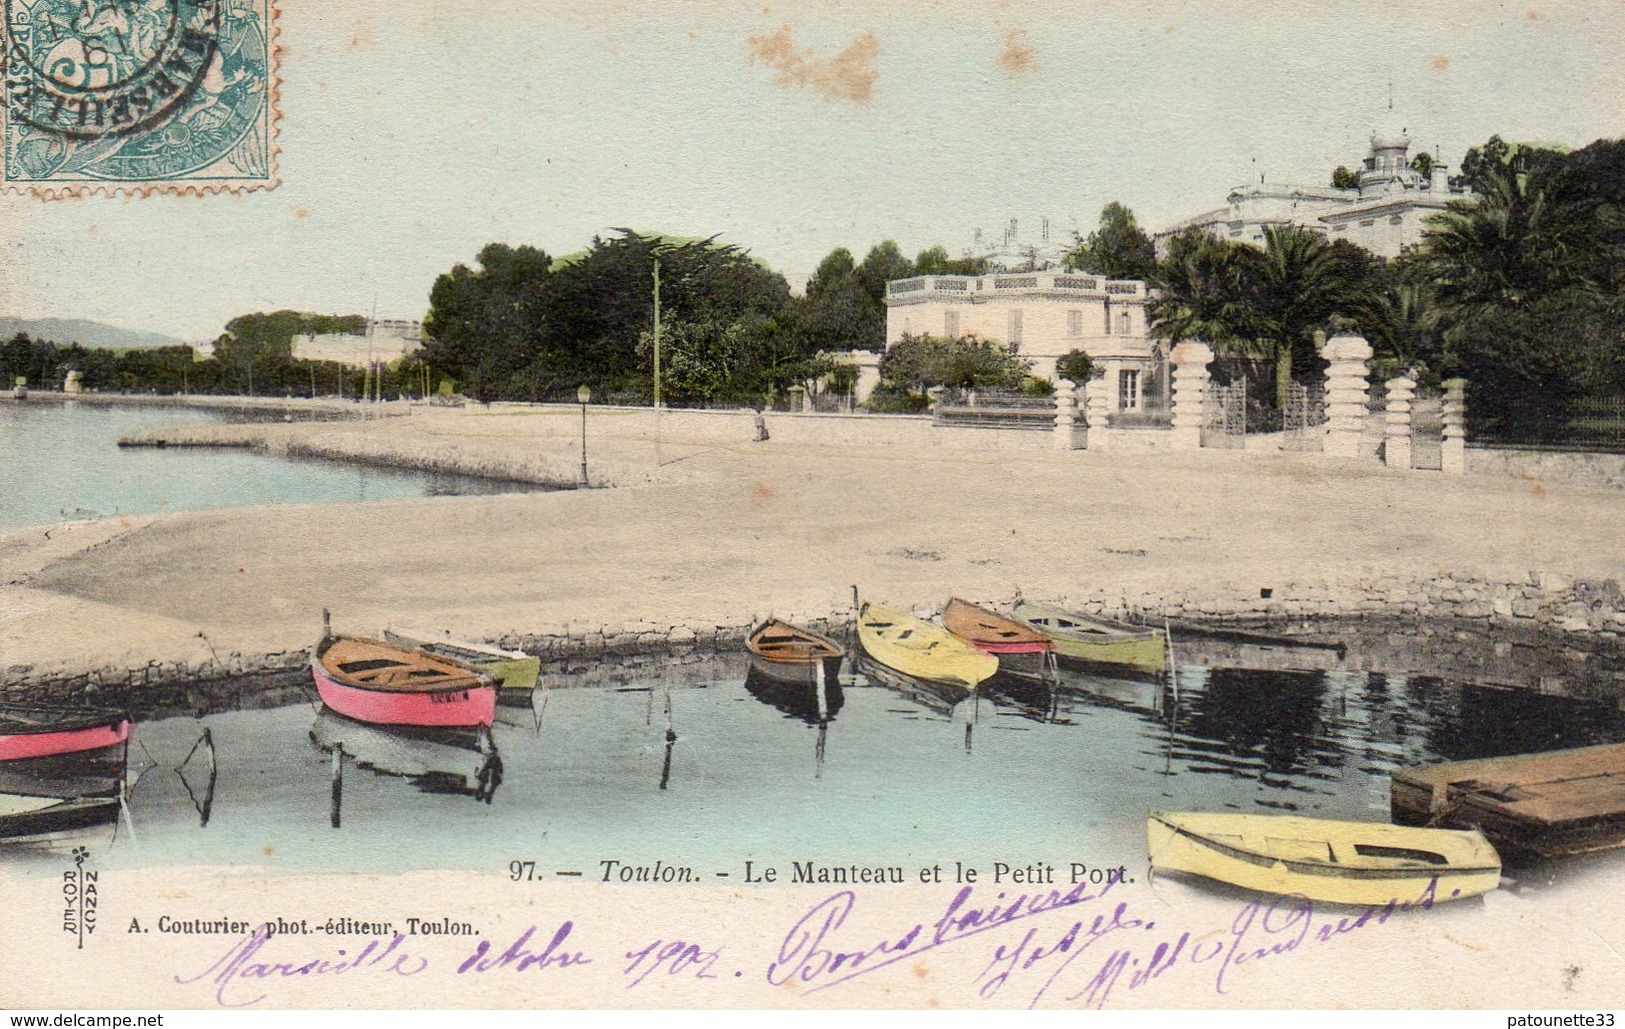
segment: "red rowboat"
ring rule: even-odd
[[[952,633],[986,653],[995,654],[1014,654],[1045,653],[1054,649],[1054,644],[1045,636],[1033,628],[957,598],[952,598],[943,613],[943,624]]]
[[[0,762],[80,753],[121,745],[130,737],[130,722],[123,714],[106,711],[6,706],[0,707]]]
[[[323,703],[333,711],[359,721],[381,725],[440,726],[490,726],[494,720],[497,692],[494,680],[459,662],[361,637],[326,636],[312,653],[312,674]]]

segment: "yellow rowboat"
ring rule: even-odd
[[[1315,901],[1352,905],[1381,905],[1412,902],[1428,898],[1437,903],[1482,894],[1499,886],[1501,857],[1479,832],[1432,829],[1287,816],[1210,813],[1152,813],[1148,818],[1148,849],[1153,870],[1186,872],[1269,894],[1303,896]]]
[[[998,657],[982,652],[942,628],[901,611],[865,603],[859,613],[858,634],[863,651],[880,664],[922,680],[973,689],[998,670]]]
[[[536,686],[540,668],[540,658],[520,651],[504,649],[488,645],[439,637],[432,633],[410,630],[396,631],[386,628],[383,633],[385,641],[395,646],[416,650],[466,665],[490,677],[502,693],[528,693]]]
[[[1015,620],[1041,633],[1053,642],[1056,653],[1063,657],[1106,664],[1126,665],[1159,671],[1166,666],[1165,638],[1161,631],[1134,626],[1063,609],[1018,601],[1011,610]]]

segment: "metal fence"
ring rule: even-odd
[[[1055,426],[1055,398],[1014,392],[975,390],[945,390],[939,396],[933,411],[934,423],[938,425],[1031,430],[1050,430]]]

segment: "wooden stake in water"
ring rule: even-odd
[[[816,696],[818,715],[821,724],[827,721],[828,715],[827,683],[823,659],[818,659],[815,663],[816,689]]]
[[[673,729],[668,727],[665,734],[665,752],[662,773],[658,789],[665,791],[668,787],[672,760],[673,748],[678,736]]]
[[[218,771],[216,749],[212,737],[212,730],[206,726],[203,731],[202,743],[208,766],[209,777],[200,813],[200,827],[206,827],[210,819],[215,791]]]
[[[341,812],[343,785],[343,745],[340,741],[335,743],[332,754],[331,769],[331,786],[330,819],[331,827],[336,829],[341,827]]]
[[[1171,626],[1166,615],[1164,619],[1165,639],[1171,681],[1173,688],[1174,699],[1176,706],[1179,699],[1179,689],[1178,672],[1173,641],[1171,633]]]

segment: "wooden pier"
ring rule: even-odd
[[[1625,846],[1625,744],[1611,744],[1566,750],[1420,766],[1393,773],[1390,804],[1394,821],[1400,824],[1482,830],[1498,847],[1540,856],[1568,855]]]

